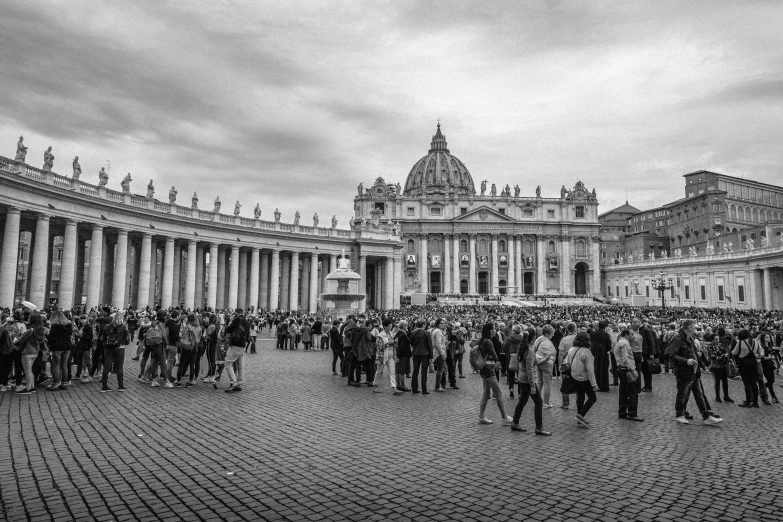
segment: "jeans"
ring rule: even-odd
[[[143,346],[143,353],[137,353],[137,357],[141,356],[140,359],[140,370],[139,375],[141,378],[144,374],[151,355],[151,350],[147,347]],[[142,346],[142,343],[139,344]]]
[[[631,370],[618,368],[619,384],[619,405],[618,416],[636,417],[638,413],[638,403],[639,391],[636,380],[628,383],[626,376]]]
[[[548,405],[550,404],[550,399],[552,375],[552,371],[548,363],[538,366],[538,373],[540,392],[542,396],[542,400],[543,404]],[[566,395],[566,399],[563,404],[568,406],[568,398]]]
[[[421,392],[427,391],[427,382],[429,358],[427,355],[412,355],[413,369],[411,383],[412,392],[417,393],[419,389],[419,374],[421,370]]]
[[[164,353],[164,345],[150,346],[150,357],[149,362],[144,373],[144,378],[148,380],[155,378],[159,368],[160,372],[160,376],[166,378],[166,361]]]
[[[52,386],[57,386],[63,383],[68,378],[68,361],[70,357],[70,350],[68,351],[52,351],[51,356]]]
[[[540,392],[531,395],[531,384],[527,383],[519,383],[519,398],[513,417],[513,423],[518,426],[522,412],[529,399],[532,399],[534,403],[534,413],[536,428],[536,430],[543,430],[543,403]]]
[[[287,334],[278,334],[278,336],[276,348],[278,349],[282,349],[282,350],[286,349],[287,341]]]
[[[692,392],[699,411],[704,419],[708,418],[711,414],[703,393],[703,389],[700,382],[700,374],[692,376],[686,376],[676,375],[677,397],[676,395],[675,409],[677,417],[683,416],[686,410],[689,397]]]
[[[441,372],[440,386],[445,389],[446,383],[446,374],[448,374],[449,385],[453,387],[456,386],[455,363],[454,358],[451,353],[447,351],[447,356],[445,362],[446,371]]]
[[[616,358],[612,352],[610,352],[611,373],[613,380],[613,384],[618,384],[618,370]]]
[[[241,386],[243,383],[243,375],[244,371],[243,367],[244,355],[244,348],[240,346],[230,346],[226,354],[225,361],[225,369],[230,381],[231,385]],[[236,363],[236,374],[234,370],[234,363]]]
[[[90,371],[90,377],[97,373],[98,368],[104,363],[104,345],[99,342],[92,354],[92,367]]]
[[[755,360],[748,361],[744,360],[740,360],[738,369],[744,386],[745,396],[745,401],[749,404],[754,403],[758,403],[759,396],[758,377],[758,367]]]
[[[641,372],[643,376],[644,380],[644,389],[652,390],[652,381],[653,377],[648,364],[648,360],[650,360],[650,356],[643,356],[643,361],[641,367]]]
[[[168,381],[172,382],[172,372],[174,365],[176,361],[176,357],[178,349],[177,346],[171,345],[167,345],[165,349],[166,363],[165,370],[166,368],[165,376]]]
[[[585,417],[597,399],[596,394],[589,380],[582,381],[574,379],[574,383],[577,397],[576,400],[578,414]],[[588,399],[585,401],[585,396]]]
[[[102,378],[102,383],[104,387],[107,387],[108,376],[110,371],[113,371],[117,377],[118,388],[124,388],[123,383],[124,374],[123,370],[125,355],[125,346],[120,347],[106,347],[104,351],[104,362]]]
[[[207,343],[206,355],[207,355],[208,370],[207,375],[209,377],[213,377],[216,373],[216,343],[210,340]]]
[[[642,373],[643,357],[642,352],[635,352],[633,354],[635,365],[637,369],[638,374],[637,381],[637,385],[640,390],[642,387]]]
[[[445,362],[442,356],[438,355],[435,359],[434,363],[435,373],[436,373],[435,380],[435,385],[436,391],[442,387],[441,379],[444,372]]]
[[[721,383],[722,385],[724,398],[729,398],[728,383],[728,369],[724,367],[725,368],[717,368],[713,367],[711,370],[714,379],[715,395],[716,399],[719,399],[721,395],[720,396]]]
[[[88,349],[82,349],[77,351],[76,355],[77,371],[76,373],[78,377],[86,377],[92,373],[92,348]]]
[[[351,361],[351,366],[349,370],[349,379],[353,378],[355,383],[361,383],[361,372],[363,368],[368,382],[373,382],[374,376],[374,364],[372,359],[370,358],[360,361],[354,356]]]
[[[462,375],[463,377],[463,362],[464,352],[455,355],[455,361],[456,369],[461,377]]]
[[[762,390],[765,385],[770,395],[773,399],[777,399],[773,386],[775,381],[775,369],[769,365],[762,363],[763,377],[766,382],[765,384],[762,384]]]
[[[35,377],[33,371],[33,364],[38,356],[37,354],[35,355],[22,355],[22,364],[25,377],[26,390],[31,390],[35,388]]]
[[[325,335],[321,337],[321,350],[325,350],[329,349],[330,345],[330,337]]]
[[[24,370],[23,369],[21,351],[17,350],[13,350],[8,354],[0,355],[0,385],[4,386],[8,385],[9,376],[12,366],[14,370],[14,378],[16,386],[21,385]]]
[[[384,353],[383,359],[378,361],[375,373],[375,380],[383,374],[384,368],[388,369],[390,381],[390,385],[393,390],[397,389],[395,361],[392,350],[387,350],[387,353]],[[376,386],[380,384],[376,382]]]
[[[180,358],[180,362],[178,368],[176,381],[180,382],[184,374],[189,371],[189,382],[194,380],[196,356],[198,352],[198,349],[183,349]]]
[[[195,360],[194,365],[195,377],[198,377],[200,374],[201,365],[201,361],[203,357],[206,350],[206,342],[200,342],[197,350],[195,354]]]
[[[333,373],[336,372],[336,364],[339,358],[340,363],[341,373],[344,378],[345,374],[343,360],[343,356],[342,349],[338,348],[338,349],[332,349],[333,355],[332,367]]]

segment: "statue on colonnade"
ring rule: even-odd
[[[176,202],[177,195],[178,193],[174,186],[172,186],[169,192],[169,203],[171,204],[175,204]]]
[[[196,192],[194,192],[194,193],[191,200],[191,208],[194,209],[198,209],[198,203],[199,199]]]
[[[42,170],[45,172],[51,172],[53,167],[54,156],[51,152],[53,147],[49,146],[47,150],[44,153],[44,164]]]
[[[319,221],[319,217],[317,213],[315,213],[313,217],[313,225],[314,227],[318,227]]]
[[[254,215],[255,219],[259,219],[261,217],[262,211],[260,207],[260,203],[257,203],[257,204],[254,209]]]
[[[98,186],[101,187],[106,187],[109,177],[107,173],[106,174],[105,169],[106,168],[102,167],[99,172],[99,179]]]
[[[234,215],[237,216],[240,214],[241,206],[242,206],[239,201],[236,201],[234,209]]]
[[[17,146],[17,149],[15,157],[15,161],[24,162],[26,157],[26,154],[28,149],[23,143],[23,136],[20,136]]]
[[[128,173],[121,183],[122,191],[124,193],[130,193],[130,183],[132,180],[131,175],[132,174]]]
[[[219,198],[219,196],[217,196],[214,201],[214,203],[213,212],[218,213],[220,212],[220,209],[222,204]]]
[[[82,172],[80,165],[78,156],[76,156],[73,161],[72,165],[73,169],[72,179],[75,180],[79,180],[80,177]]]
[[[297,211],[296,210],[293,224],[296,226],[298,226],[299,225],[300,215],[299,211]]]
[[[150,199],[152,199],[154,196],[155,189],[154,188],[153,180],[150,180],[150,181],[147,186],[147,190],[146,197]]]

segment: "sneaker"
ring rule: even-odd
[[[549,404],[544,404],[543,407],[545,409],[549,409],[553,408],[553,405]]]
[[[514,398],[515,396],[515,395],[513,390],[509,390],[510,396],[510,398]]]
[[[0,386],[0,392],[5,392],[10,390],[9,386]]]
[[[139,381],[145,384],[151,384],[151,381],[143,377],[139,379]]]
[[[459,375],[459,378],[467,378],[463,375]]]
[[[112,390],[109,387],[105,386],[103,386],[100,391],[103,393],[109,392]]]
[[[553,433],[543,430],[544,429],[538,430],[538,428],[535,432],[536,435],[547,436],[551,436],[552,434]]]
[[[399,390],[400,389],[395,389],[393,393],[393,395],[399,395],[403,394],[403,391]]]
[[[21,392],[26,390],[26,387],[23,385],[19,385],[14,389],[15,393],[21,393]]]
[[[724,402],[729,403],[734,403],[735,401],[729,397],[725,397],[727,398],[724,398]]]
[[[591,426],[582,415],[578,414],[577,413],[576,419],[578,424],[586,428],[590,428]]]
[[[526,429],[521,427],[517,424],[512,424],[511,427],[511,431],[524,432],[528,431]]]
[[[459,387],[455,385],[452,385],[451,388],[457,390],[459,389]]]
[[[715,400],[716,403],[721,403],[723,402],[720,397],[716,397]]]
[[[494,422],[489,419],[485,417],[481,417],[478,422],[480,424],[491,424]]]
[[[380,388],[376,387],[375,386],[374,393],[382,393],[382,390]],[[440,391],[438,390],[436,389],[436,391]]]
[[[638,422],[643,422],[644,420],[645,419],[635,416],[626,416],[627,420]]]
[[[204,379],[201,380],[206,383],[211,383],[215,382],[215,381],[214,377],[208,377]]]
[[[180,381],[178,381],[174,383],[174,386],[177,387],[182,387],[182,385]]]
[[[446,391],[442,388],[435,388],[434,392],[443,392]]]
[[[158,380],[156,379],[151,382],[151,387],[159,387],[161,386]]]
[[[189,381],[190,382],[187,382],[185,386],[188,387],[193,387],[194,385],[194,383]]]
[[[67,389],[65,384],[61,384],[58,388],[61,392],[62,391]]]
[[[169,389],[174,388],[174,386],[170,381],[166,381],[163,386],[165,388]]]
[[[233,393],[242,391],[240,386],[233,385],[228,388],[230,389],[225,390],[225,393]]]
[[[694,417],[690,414],[687,412],[685,412],[684,417],[688,420],[694,420]]]
[[[57,386],[50,386],[45,388],[46,391],[59,391],[60,389],[59,385]]]
[[[503,425],[508,425],[513,424],[513,418],[509,416],[510,417],[507,417],[502,421]]]
[[[561,405],[560,408],[566,410],[570,409],[569,408],[569,405]]]
[[[35,392],[37,390],[33,389],[27,390],[28,389],[24,389],[21,391],[16,392],[16,395],[29,395]]]
[[[706,425],[716,425],[721,422],[723,421],[723,419],[717,418],[711,415],[702,421]]]
[[[123,392],[127,391],[127,388],[123,387],[120,387],[116,390],[119,392]]]
[[[94,382],[93,378],[88,376],[86,376],[81,378],[81,382],[86,384]]]
[[[691,424],[685,416],[678,416],[677,418],[676,416],[676,421],[681,424]]]

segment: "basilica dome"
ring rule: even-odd
[[[438,122],[436,134],[433,136],[429,152],[414,164],[407,178],[404,189],[404,195],[418,196],[423,194],[430,195],[448,195],[452,190],[459,194],[475,194],[475,187],[471,175],[463,162],[449,152],[445,137],[441,132]]]

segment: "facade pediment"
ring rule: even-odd
[[[458,222],[493,223],[491,222],[502,223],[514,223],[513,219],[486,206],[482,206],[478,208],[457,217],[452,221]]]

